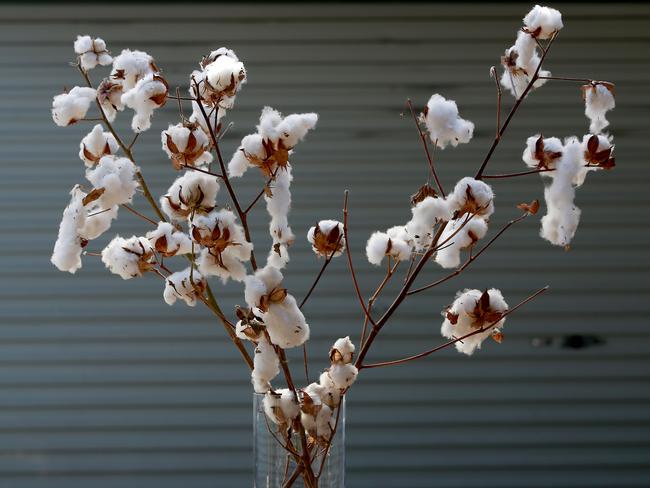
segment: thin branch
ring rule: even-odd
[[[480,328],[462,336],[449,341],[443,344],[418,354],[400,359],[358,366],[359,369],[370,369],[374,368],[401,364],[422,358],[430,355],[434,353],[472,336],[489,330],[506,317],[525,304],[529,302],[541,294],[548,290],[549,286],[547,285],[526,298],[511,309],[502,314],[500,318],[486,326],[481,326]]]
[[[496,126],[496,133],[495,137],[500,138],[501,117],[502,101],[502,90],[499,78],[495,67],[493,65],[490,69],[490,75],[494,78],[497,92],[497,103]]]
[[[183,163],[182,162],[181,167],[182,167],[189,170],[195,171],[212,176],[218,178],[223,178],[223,175],[218,173],[214,173],[204,169],[193,166]]]
[[[574,82],[587,83],[591,84],[595,82],[595,80],[582,78],[567,77],[551,76],[538,76],[537,79],[553,80],[560,81],[569,81]]]
[[[352,259],[349,236],[348,235],[348,199],[349,191],[345,189],[344,196],[344,206],[343,210],[344,220],[343,224],[344,228],[344,237],[346,245],[346,252],[348,260],[348,265],[356,294],[366,318],[376,327],[376,323],[370,314],[367,308],[359,287]]]
[[[526,97],[539,77],[540,70],[552,44],[557,36],[557,32],[552,35],[549,41],[545,50],[544,50],[537,67],[534,73],[524,91],[518,98],[510,111],[496,137],[495,138],[475,176],[475,179],[480,180],[482,177],[483,173],[489,162],[491,157],[502,138],[510,122],[513,118],[523,101]]]
[[[276,167],[262,189],[244,211],[244,214],[248,214],[250,211],[264,194],[266,193],[266,189],[274,180],[277,173],[279,167]]]
[[[121,206],[130,212],[142,219],[152,224],[152,225],[157,226],[158,224],[159,223],[147,217],[127,204],[121,204]]]
[[[555,168],[541,168],[527,171],[512,173],[503,174],[487,175],[483,175],[481,179],[502,179],[534,174],[542,173],[546,172],[555,171]]]
[[[371,314],[374,304],[379,297],[388,282],[395,272],[401,261],[396,261],[392,268],[390,265],[390,256],[388,262],[388,267],[387,272],[384,278],[380,283],[375,291],[368,301],[367,310],[368,308],[368,313]],[[364,342],[368,324],[368,319],[369,315],[367,315],[364,320],[359,343],[361,347]]]
[[[416,126],[420,138],[422,142],[425,153],[431,173],[435,180],[442,197],[445,197],[445,193],[441,183],[436,172],[435,167],[432,156],[429,151],[427,142],[426,137],[422,130],[421,126],[412,104],[412,102],[409,98],[407,101],[407,106],[408,106]]]
[[[527,212],[519,217],[510,221],[491,239],[475,254],[469,256],[465,263],[453,272],[442,278],[434,282],[416,289],[407,292],[407,296],[415,294],[429,289],[439,285],[458,275],[463,271],[484,252],[508,229],[515,224],[531,215]]]

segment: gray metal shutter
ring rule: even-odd
[[[173,85],[183,85],[202,54],[222,45],[231,46],[246,63],[250,76],[229,119],[236,123],[223,144],[227,156],[253,127],[265,103],[287,112],[319,111],[320,125],[295,152],[292,224],[298,235],[286,283],[300,298],[320,267],[302,237],[315,219],[339,217],[344,187],[350,189],[351,241],[366,293],[381,275],[364,261],[363,248],[370,231],[405,221],[409,214],[408,197],[424,180],[426,167],[411,119],[399,116],[407,96],[420,108],[435,90],[458,101],[462,115],[478,124],[472,144],[435,154],[446,187],[477,168],[493,136],[495,95],[488,69],[512,42],[528,5],[464,4],[296,5],[112,5],[0,7],[2,192],[0,274],[0,486],[10,488],[114,488],[249,486],[251,475],[250,387],[246,370],[218,324],[201,308],[167,307],[161,300],[161,283],[153,277],[123,282],[89,256],[76,277],[57,272],[48,261],[68,189],[83,178],[76,146],[91,124],[57,129],[48,116],[51,96],[80,82],[72,67],[72,42],[77,33],[103,36],[115,54],[125,47],[144,49],[154,56]],[[556,75],[597,77],[617,82],[618,106],[611,116],[619,165],[612,173],[591,175],[576,199],[584,214],[570,253],[541,241],[536,217],[515,228],[465,275],[409,302],[386,330],[368,360],[390,359],[417,352],[439,342],[440,311],[462,287],[500,287],[512,304],[537,287],[550,283],[552,291],[508,320],[503,345],[490,344],[470,359],[449,351],[410,366],[364,372],[348,399],[348,484],[352,487],[637,487],[650,485],[650,411],[648,323],[648,178],[647,159],[650,8],[645,4],[562,5],[565,25],[547,64]],[[564,136],[586,132],[579,90],[573,84],[551,83],[528,99],[490,165],[490,172],[520,171],[524,139],[535,133]],[[324,360],[332,340],[348,333],[357,341],[361,317],[342,258],[334,263],[305,311],[312,326],[311,356]],[[176,106],[170,102],[137,145],[136,156],[156,195],[164,191],[175,174],[160,148],[159,131],[175,118]],[[543,196],[539,176],[494,183],[498,205],[491,232],[517,214],[515,204]],[[227,311],[242,300],[240,287],[214,285]],[[124,210],[114,230],[126,235],[144,232],[142,224]],[[252,174],[237,184],[247,202],[263,179]],[[263,218],[252,229],[263,250],[269,245]],[[432,280],[442,272],[433,265],[424,275]],[[387,306],[390,289],[377,309]],[[99,251],[106,239],[89,246]],[[123,132],[129,112],[121,115]],[[141,200],[137,207],[151,214]]]

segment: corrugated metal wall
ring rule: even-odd
[[[426,169],[412,121],[399,115],[408,96],[420,107],[435,90],[458,101],[462,114],[478,125],[471,145],[437,154],[446,186],[476,169],[493,135],[495,95],[487,70],[510,44],[529,5],[455,4],[305,5],[95,5],[0,7],[2,201],[0,271],[0,486],[10,488],[114,488],[250,486],[251,460],[250,390],[247,372],[217,323],[199,308],[167,307],[161,300],[160,282],[153,277],[125,282],[109,274],[90,256],[77,276],[58,273],[48,260],[69,187],[83,178],[75,147],[90,126],[54,127],[48,113],[51,96],[79,82],[72,62],[72,41],[77,32],[104,36],[114,53],[127,46],[151,52],[173,85],[183,84],[201,55],[224,44],[236,50],[248,67],[249,79],[230,118],[236,123],[223,144],[227,154],[253,126],[263,105],[269,104],[285,112],[314,110],[322,115],[318,128],[295,153],[293,228],[302,235],[316,218],[338,217],[344,188],[350,188],[352,238],[365,292],[381,276],[362,259],[362,247],[370,231],[405,221],[409,215],[408,196],[422,183]],[[491,344],[471,359],[448,351],[411,366],[367,371],[349,396],[349,486],[356,487],[626,487],[650,485],[650,355],[648,313],[648,180],[647,159],[650,8],[643,4],[564,5],[565,25],[547,64],[555,74],[613,80],[618,86],[618,106],[611,117],[619,166],[612,173],[591,175],[576,199],[584,214],[571,252],[552,247],[537,237],[539,222],[534,218],[516,228],[467,274],[409,302],[388,328],[370,357],[376,361],[414,353],[439,341],[440,311],[462,287],[500,287],[513,304],[540,285],[551,284],[550,293],[509,319],[504,344]],[[586,132],[578,86],[552,83],[529,98],[491,163],[491,172],[518,171],[524,138],[536,132],[560,136]],[[323,359],[332,340],[346,333],[357,337],[361,318],[342,259],[335,262],[306,310],[313,332],[310,353]],[[177,114],[170,102],[137,145],[136,156],[157,195],[175,176],[160,148],[159,130]],[[498,207],[492,231],[517,214],[514,204],[543,196],[539,176],[495,182]],[[287,281],[295,296],[302,296],[320,266],[302,239],[295,246]],[[215,287],[226,310],[243,301],[239,287]],[[144,232],[140,222],[124,211],[115,229],[124,234]],[[238,187],[249,197],[262,180],[250,175]],[[575,350],[573,334],[586,334],[599,343]],[[267,246],[265,224],[258,219],[252,231]],[[432,266],[425,277],[439,276],[441,271]]]

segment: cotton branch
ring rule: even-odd
[[[558,34],[557,32],[552,35],[543,52],[536,69],[524,91],[517,99],[505,120],[502,126],[495,137],[493,142],[475,176],[475,179],[481,179],[484,171],[490,161],[491,157],[502,138],[510,122],[513,118],[525,98],[532,88],[534,84],[539,78],[539,73],[542,67],[544,61],[551,47]]]
[[[413,107],[411,99],[407,99],[407,104],[416,126],[420,138],[422,142],[425,153],[431,173],[435,180],[441,195],[445,198],[445,193],[441,183],[436,172],[435,167],[432,156],[430,154],[426,137],[420,125],[420,123]]]
[[[369,369],[387,366],[397,365],[426,357],[436,352],[446,348],[469,337],[486,331],[492,328],[504,318],[512,313],[541,294],[548,290],[549,286],[547,285],[520,302],[515,306],[501,315],[498,320],[494,321],[486,326],[482,326],[474,331],[418,354],[413,356],[406,357],[401,359],[358,366],[359,369]]]

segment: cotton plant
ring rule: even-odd
[[[338,428],[342,403],[363,370],[405,364],[452,346],[465,355],[475,354],[489,337],[501,343],[506,317],[545,291],[544,287],[510,307],[499,289],[466,289],[450,295],[451,304],[442,308],[441,336],[447,341],[412,356],[373,362],[367,356],[396,311],[413,295],[447,283],[465,270],[514,225],[537,214],[541,207],[538,199],[516,205],[521,213],[496,230],[492,228],[504,210],[497,211],[496,182],[538,173],[543,180],[546,212],[541,219],[541,238],[567,249],[577,233],[581,212],[575,203],[577,189],[583,185],[588,174],[615,167],[613,136],[602,131],[610,126],[607,117],[615,105],[614,84],[605,81],[553,76],[542,66],[564,22],[559,10],[536,5],[525,17],[515,41],[502,58],[503,75],[491,70],[497,90],[496,136],[476,173],[466,173],[446,192],[436,169],[445,150],[460,150],[473,139],[475,124],[462,116],[458,103],[437,92],[430,96],[419,116],[408,101],[424,149],[430,176],[411,197],[401,222],[389,222],[369,235],[364,252],[370,265],[385,267],[386,274],[370,297],[364,298],[359,285],[348,233],[348,194],[346,190],[341,220],[318,214],[304,230],[291,223],[291,186],[301,178],[303,161],[296,149],[309,141],[309,133],[317,128],[318,114],[307,111],[285,115],[271,106],[262,108],[256,129],[237,142],[228,141],[223,124],[249,79],[247,69],[234,50],[221,46],[199,60],[197,69],[188,72],[186,90],[172,89],[151,54],[126,48],[113,57],[103,39],[81,34],[73,45],[83,83],[53,97],[52,118],[57,126],[81,126],[89,121],[101,121],[81,136],[78,153],[85,181],[74,185],[61,220],[51,260],[60,271],[79,273],[86,259],[100,259],[109,272],[122,279],[160,279],[163,302],[175,307],[203,305],[219,321],[250,370],[251,390],[264,397],[262,403],[268,424],[295,469],[285,486],[300,478],[306,487],[316,487]],[[579,81],[590,131],[583,135],[546,135],[535,131],[522,143],[525,171],[508,174],[486,174],[487,165],[522,103],[542,85],[556,79]],[[308,302],[331,263],[344,256],[363,318],[359,335],[334,338],[330,349],[320,353],[330,361],[313,382],[309,380],[307,347],[314,325],[309,319]],[[159,137],[162,160],[166,161],[171,183],[161,196],[152,195],[132,149],[138,138],[144,138],[158,109],[171,99],[179,104],[179,118],[166,123]],[[292,272],[289,253],[291,246],[309,247],[320,266],[307,292],[287,288],[284,276]],[[137,236],[112,236],[103,250],[96,239],[108,233],[121,208],[147,226]],[[247,220],[264,200],[271,247],[260,257]],[[220,283],[231,283],[240,293],[240,306],[228,311],[212,288]],[[257,178],[260,189],[250,203],[242,201],[236,187],[239,178]],[[300,385],[286,351],[302,349],[307,380]],[[113,121],[126,110],[132,134],[130,138],[116,130]],[[507,118],[501,119],[503,87],[516,97]],[[397,283],[397,292],[380,315],[373,307]],[[445,270],[431,283],[419,283],[423,270]],[[151,207],[152,218],[136,208],[142,199]],[[230,160],[224,160],[222,146],[230,142],[233,150]],[[105,69],[105,78],[92,81]],[[395,278],[404,269],[404,279]]]

